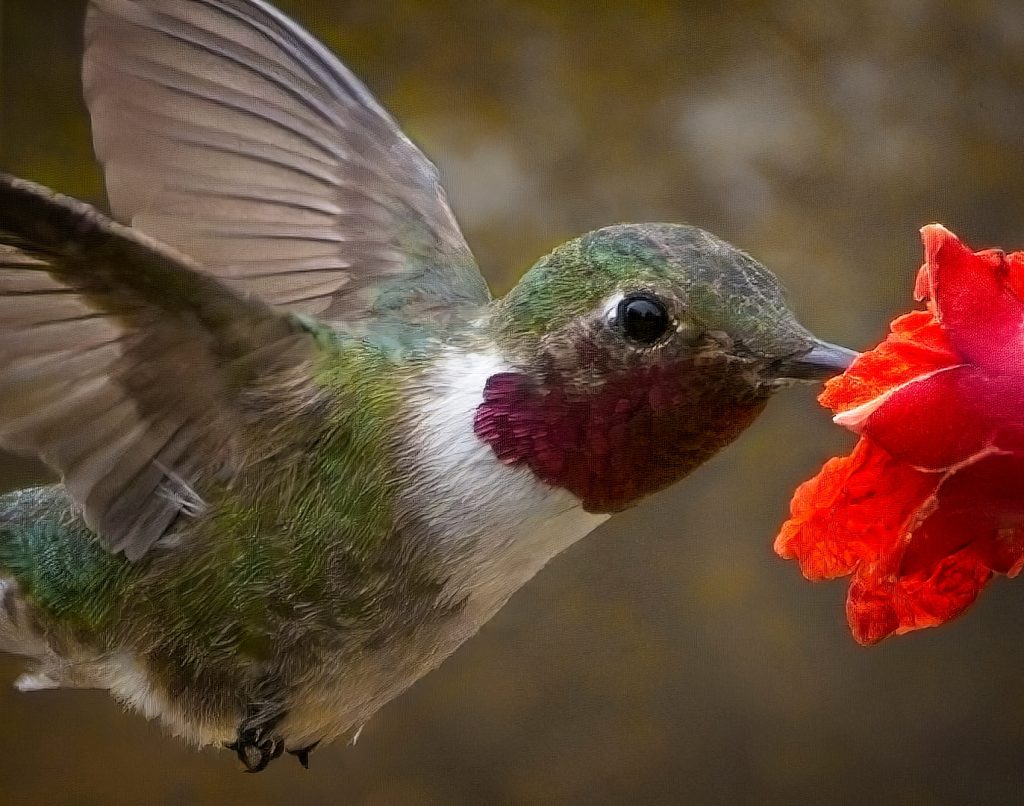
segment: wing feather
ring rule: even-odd
[[[412,323],[470,316],[490,300],[487,289],[446,201],[435,168],[403,134],[363,85],[316,40],[263,0],[92,0],[89,11],[84,76],[97,153],[103,165],[114,216],[185,252],[234,288],[259,295],[271,304],[347,323],[388,317]],[[288,261],[300,262],[304,273],[317,273],[317,282],[292,272]]]
[[[245,423],[260,416],[243,405],[242,396],[267,384],[278,389],[282,375],[301,387],[315,343],[297,320],[255,299],[241,297],[182,256],[108,220],[90,208],[23,181],[0,175],[0,447],[37,456],[56,470],[87,521],[110,549],[138,559],[181,518],[196,514],[201,506],[200,491],[216,484],[228,484],[246,460],[241,435]]]

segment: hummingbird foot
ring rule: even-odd
[[[295,756],[303,768],[309,770],[309,754],[319,745],[319,740],[301,749],[288,751],[291,755]]]
[[[258,731],[246,734],[240,733],[236,741],[225,745],[226,748],[234,751],[248,773],[262,772],[268,766],[271,761],[281,756],[284,750],[284,742],[280,737],[272,736],[261,736]]]
[[[264,771],[271,761],[281,756],[285,749],[284,739],[274,731],[284,713],[268,720],[265,716],[247,718],[241,722],[235,742],[225,744],[226,748],[234,751],[248,773],[254,773]]]

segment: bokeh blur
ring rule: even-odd
[[[286,759],[259,776],[243,776],[229,753],[191,750],[97,692],[14,693],[18,660],[0,657],[0,802],[7,804],[538,804],[587,803],[787,804],[1007,804],[1024,802],[1024,583],[997,580],[973,610],[955,623],[864,649],[853,642],[844,623],[845,582],[811,585],[770,550],[793,487],[853,440],[830,423],[810,389],[788,392],[733,446],[685,482],[616,518],[552,563],[459,653],[372,720],[356,747],[331,746],[313,754],[311,772]],[[917,227],[940,220],[973,246],[1024,247],[1024,7],[1019,0],[743,0],[731,3],[579,0],[279,0],[282,6],[339,52],[440,167],[456,211],[495,291],[501,293],[541,254],[573,234],[617,221],[662,220],[696,223],[749,250],[783,278],[805,323],[824,338],[862,349],[877,342],[894,313],[907,308],[920,253]],[[100,204],[104,203],[78,80],[84,0],[0,0],[0,167]],[[6,489],[46,477],[38,466],[2,455],[0,487]]]

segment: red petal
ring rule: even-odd
[[[995,250],[973,253],[951,233],[939,225],[931,225],[922,229],[928,271],[939,317],[954,347],[971,362],[994,371],[1024,378],[1024,362],[1020,358],[1024,347],[1024,306],[1012,287],[1019,286],[1019,262],[1010,263],[1001,251]]]
[[[937,626],[961,614],[973,602],[995,572],[1016,575],[1024,565],[1024,457],[1001,455],[988,457],[945,478],[929,505],[929,514],[916,526],[904,548],[897,544],[892,552],[875,562],[861,564],[852,583],[847,602],[848,621],[858,641],[872,644],[892,633]]]
[[[963,363],[962,359],[953,348],[941,326],[931,313],[926,311],[916,311],[895,319],[890,327],[891,332],[883,342],[873,350],[863,353],[844,374],[829,381],[819,399],[822,404],[838,412],[858,407],[915,378],[942,368]]]
[[[1007,274],[1007,284],[1011,290],[1018,299],[1024,300],[1024,252],[1015,252],[1006,256]]]
[[[897,319],[884,343],[859,358],[845,374],[828,383],[819,401],[837,411],[836,421],[863,434],[851,457],[830,460],[818,476],[798,488],[791,505],[791,517],[776,540],[775,549],[782,557],[797,558],[806,577],[815,579],[853,573],[846,611],[856,639],[871,644],[890,634],[938,625],[964,612],[995,573],[1017,575],[1024,567],[1024,261],[1024,253],[971,252],[950,233],[936,225],[922,229],[927,262],[918,275],[915,293],[929,308]]]
[[[861,439],[850,456],[830,460],[818,475],[798,488],[791,503],[791,518],[784,524],[775,544],[775,550],[781,557],[798,559],[802,571],[808,579],[825,579],[848,574],[863,560],[873,561],[880,556],[890,554],[898,545],[905,525],[934,490],[939,478],[935,475],[923,473],[895,459],[869,441]]]
[[[847,596],[846,607],[847,622],[856,641],[864,645],[874,644],[896,631],[900,625],[900,618],[894,605],[894,593],[895,583],[880,584],[871,576],[858,574],[851,583]]]
[[[910,575],[931,570],[941,558],[969,546],[975,555],[994,571],[1011,574],[1018,572],[1024,559],[1024,457],[1011,455],[997,455],[988,457],[952,474],[943,481],[937,492],[935,509],[915,530],[901,565],[900,573]]]
[[[982,369],[967,365],[940,371],[912,382],[894,391],[855,428],[894,456],[919,468],[930,470],[944,470],[994,448],[997,435],[1002,429],[1013,426],[1024,427],[1024,408],[1020,404],[1020,381],[991,377]]]
[[[920,302],[931,301],[931,283],[927,263],[920,267],[916,276],[913,297],[916,301]]]
[[[939,625],[961,614],[976,598],[991,576],[991,571],[969,548],[941,560],[930,575],[898,578],[872,567],[862,566],[851,585],[847,600],[847,618],[855,639],[862,644],[873,644],[893,633],[904,633],[912,630]]]

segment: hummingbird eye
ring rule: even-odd
[[[651,345],[660,339],[669,328],[671,321],[665,305],[658,297],[648,293],[635,293],[624,297],[619,303],[616,315],[617,323],[629,340],[645,345]]]

